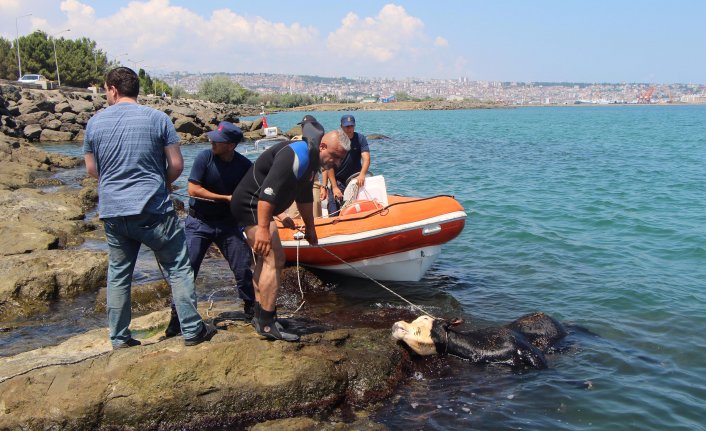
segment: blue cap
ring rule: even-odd
[[[351,115],[346,115],[341,118],[341,126],[345,127],[346,126],[355,126],[355,118]]]
[[[207,133],[208,138],[213,142],[238,144],[243,138],[243,133],[240,128],[239,128],[232,123],[225,121],[219,123],[217,130],[211,131]]]

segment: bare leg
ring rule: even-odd
[[[254,272],[253,273],[253,282],[256,300],[264,310],[271,311],[275,310],[277,296],[280,286],[281,272],[285,263],[285,258],[277,227],[273,220],[270,224],[270,231],[272,239],[272,248],[270,252],[267,256],[256,256]],[[257,226],[247,226],[245,230],[249,245],[253,247],[255,234]]]
[[[285,263],[285,257],[276,224],[272,221],[270,225],[271,243],[271,251],[265,256],[257,256],[253,273],[253,284],[256,298],[254,326],[257,333],[269,339],[289,341],[299,341],[299,335],[286,332],[284,328],[276,319],[276,302],[278,291],[280,287],[281,272]],[[250,226],[245,229],[246,236],[251,247],[254,245],[257,226]]]

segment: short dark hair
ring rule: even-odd
[[[125,67],[118,67],[109,71],[106,75],[105,82],[107,87],[112,86],[116,88],[121,96],[131,97],[136,98],[139,93],[139,89],[140,85],[138,76],[132,69]]]

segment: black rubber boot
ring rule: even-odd
[[[273,340],[281,340],[291,342],[299,341],[299,336],[295,334],[284,331],[282,326],[276,321],[276,311],[268,311],[259,307],[259,316],[255,319],[256,321],[255,328],[258,334]]]
[[[262,309],[259,302],[253,302],[253,316],[251,322],[256,331],[258,332],[260,331],[259,320]],[[282,331],[286,329],[287,325],[278,319],[276,313],[275,309],[275,324],[278,330]]]
[[[255,304],[257,304],[253,301],[244,301],[243,305],[243,309],[244,315],[246,321],[250,321],[254,318],[255,314]]]
[[[170,338],[181,334],[181,330],[178,315],[176,310],[175,305],[172,304],[171,309],[171,317],[168,325],[165,331],[165,338]]]

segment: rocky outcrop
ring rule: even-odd
[[[79,235],[86,228],[83,222],[84,212],[77,190],[65,190],[60,192],[46,193],[36,189],[22,188],[13,191],[7,190],[0,190],[0,217],[3,221],[0,238],[0,256],[4,256],[31,252],[37,250],[56,248],[80,242]]]
[[[387,397],[406,374],[408,355],[390,339],[388,330],[345,329],[305,334],[299,343],[271,342],[260,339],[250,325],[222,326],[213,339],[196,347],[185,347],[180,337],[159,341],[157,335],[142,339],[144,345],[111,352],[105,329],[98,329],[70,339],[59,345],[0,359],[0,429],[55,429],[78,430],[109,429],[169,429],[238,428],[270,419],[316,415],[344,405],[362,407]],[[133,320],[133,332],[152,334],[161,332],[170,316],[166,310]]]
[[[26,316],[47,310],[50,304],[59,299],[73,296],[87,290],[96,290],[105,285],[107,262],[105,253],[71,251],[59,252],[60,248],[81,243],[83,233],[93,227],[83,221],[85,210],[95,204],[89,187],[80,191],[76,189],[62,186],[61,180],[48,177],[61,168],[75,167],[82,163],[80,159],[44,152],[21,140],[0,135],[0,232],[0,321],[7,321],[19,316]],[[38,188],[46,186],[60,187],[57,191],[47,193]]]
[[[19,316],[25,316],[47,310],[51,303],[61,298],[71,298],[83,292],[93,290],[105,285],[105,279],[107,271],[107,254],[103,252],[68,250],[45,250],[26,254],[19,254],[0,258],[0,321],[6,321]]]
[[[104,94],[86,91],[44,90],[22,88],[4,80],[0,85],[0,133],[11,137],[24,138],[31,141],[82,141],[87,122],[95,113],[107,106]],[[239,117],[243,115],[257,115],[261,109],[255,106],[219,104],[195,99],[175,99],[144,95],[139,98],[140,103],[159,109],[169,115],[184,143],[207,141],[206,132],[213,130],[220,121],[230,121],[239,125],[246,134],[246,139],[258,139],[264,136],[262,129],[262,122],[240,122]]]
[[[143,313],[149,311],[156,311],[170,306],[171,300],[171,289],[168,283],[164,280],[137,285],[133,284],[131,287],[131,309],[133,313]],[[100,289],[96,297],[95,311],[99,313],[105,313],[107,310],[106,306],[107,288]]]
[[[0,190],[5,189],[11,190],[23,187],[33,187],[37,179],[45,177],[60,168],[68,168],[80,165],[81,159],[55,154],[51,154],[40,150],[22,140],[9,137],[0,134]]]

